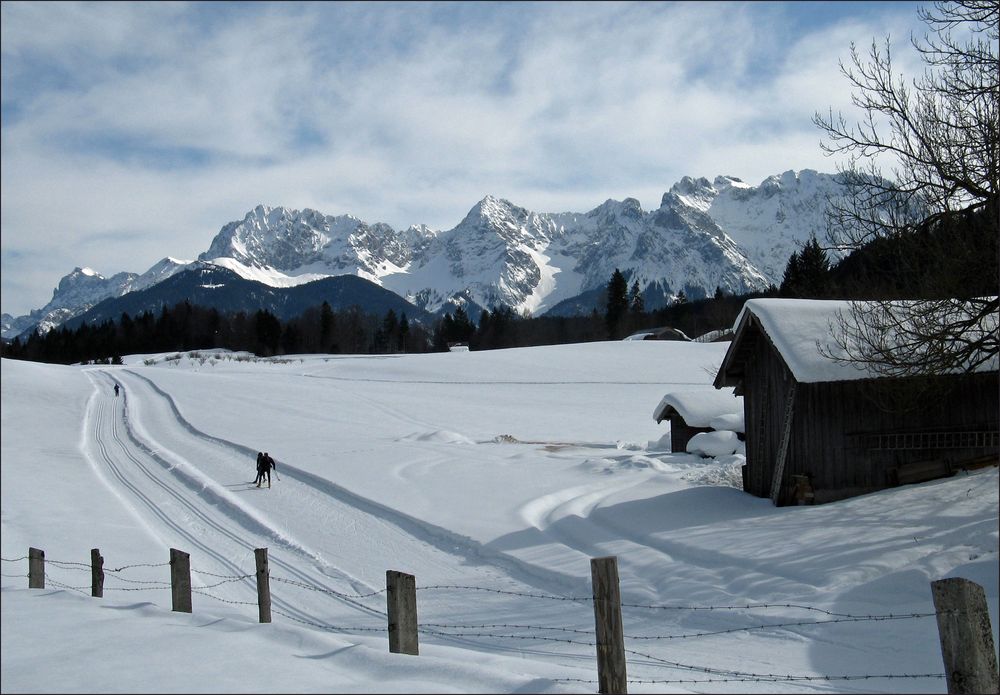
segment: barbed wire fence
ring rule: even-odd
[[[613,561],[615,585],[610,596],[600,594],[594,563],[594,596],[564,596],[461,584],[438,584],[416,587],[414,577],[388,571],[386,588],[364,593],[347,593],[268,572],[265,549],[259,549],[257,573],[223,575],[187,567],[188,577],[178,576],[173,548],[170,562],[133,564],[107,569],[95,548],[91,563],[46,559],[42,551],[32,548],[27,556],[0,559],[4,563],[30,562],[28,574],[0,573],[5,578],[28,577],[30,589],[50,586],[93,596],[103,595],[103,591],[172,591],[176,605],[177,589],[189,591],[186,604],[190,613],[190,594],[198,594],[226,604],[260,607],[260,622],[270,622],[271,612],[305,626],[342,634],[389,633],[390,651],[417,654],[417,634],[443,639],[469,641],[481,649],[501,648],[501,642],[558,644],[588,648],[598,655],[598,679],[557,678],[561,683],[598,684],[600,692],[626,692],[628,684],[691,684],[769,682],[833,682],[867,680],[892,680],[947,679],[950,692],[996,692],[997,672],[989,616],[982,587],[962,578],[931,582],[936,605],[933,612],[871,614],[838,612],[802,603],[736,603],[712,605],[629,603],[618,599],[616,558],[596,558],[592,563]],[[753,632],[817,628],[846,623],[878,623],[926,620],[936,618],[946,671],[915,673],[814,674],[762,673],[678,662],[624,644],[652,644]],[[534,601],[567,602],[594,609],[595,629],[516,622],[417,622],[416,617],[416,592],[452,594],[485,593]],[[355,602],[387,596],[388,611],[374,610],[371,615],[387,621],[383,624],[336,625],[311,618],[282,600],[285,610],[271,607],[269,582]],[[622,629],[621,612],[625,608],[631,613],[708,612],[734,614],[748,624],[718,629],[686,631],[672,634],[628,634]],[[939,589],[952,582],[961,582],[960,590],[980,594],[981,605],[938,599]],[[211,593],[214,588],[240,583],[258,592],[258,601],[235,600]],[[817,617],[765,622],[753,613],[772,610],[797,611]],[[130,578],[124,575],[136,569],[171,569],[171,581]],[[625,659],[647,671],[660,668],[671,677],[625,678]],[[987,628],[977,644],[968,634],[947,625],[982,622],[984,614]],[[75,584],[62,573],[90,572],[91,584]],[[601,608],[607,609],[611,598],[611,630],[605,625],[603,635]],[[192,586],[189,573],[210,578],[210,582]],[[394,625],[413,632],[393,639]],[[983,655],[983,663],[970,665],[968,654]],[[968,689],[952,689],[953,681],[962,681]],[[402,576],[404,584],[393,584],[393,574]],[[412,606],[412,621],[407,614],[407,599]],[[61,571],[57,579],[49,570],[54,567]],[[394,597],[402,608],[393,609]]]

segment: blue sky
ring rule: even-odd
[[[369,222],[451,228],[487,193],[539,212],[588,211],[609,198],[635,197],[649,210],[681,176],[733,175],[754,184],[791,168],[835,172],[837,162],[823,155],[812,115],[831,108],[851,114],[850,86],[838,71],[852,41],[862,46],[891,35],[899,68],[905,73],[919,66],[908,46],[910,31],[923,33],[915,2],[725,2],[293,3],[3,2],[2,12],[2,140],[0,270],[3,312],[19,315],[46,304],[60,278],[79,265],[109,276],[120,271],[143,272],[164,256],[195,259],[222,226],[260,204],[354,215]]]

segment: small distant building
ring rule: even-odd
[[[734,336],[734,332],[732,328],[724,328],[726,329],[721,329],[710,331],[698,337],[694,338],[694,342],[701,342],[705,343],[712,342],[724,342],[731,341]]]
[[[776,505],[829,502],[898,485],[948,476],[959,469],[1000,462],[1000,384],[996,359],[975,372],[901,378],[877,376],[856,364],[830,355],[844,354],[831,333],[839,312],[850,311],[850,302],[789,299],[748,299],[736,321],[735,335],[713,384],[720,389],[732,389],[744,399],[746,462],[743,468],[743,490],[760,497],[770,497]]]
[[[448,347],[450,352],[468,352],[469,348],[468,343],[460,342],[449,342]]]
[[[662,340],[691,341],[691,338],[678,329],[670,327],[658,327],[654,328],[644,329],[627,336],[624,340],[634,341],[635,340]]]
[[[695,391],[672,392],[665,395],[654,410],[653,418],[658,423],[669,419],[672,452],[686,452],[688,441],[698,433],[715,431],[722,424],[726,425],[725,429],[743,433],[743,399],[734,395],[734,389],[723,389],[719,390],[703,389]]]

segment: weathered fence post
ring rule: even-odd
[[[1000,681],[990,619],[983,587],[964,578],[950,578],[932,582],[931,585],[949,694],[996,693],[1000,690]]]
[[[170,555],[172,606],[172,611],[192,613],[192,606],[190,568],[190,555],[185,552],[171,548]]]
[[[255,550],[257,590],[259,611],[259,623],[271,623],[271,603],[269,587],[268,548],[259,548]]]
[[[386,573],[389,652],[418,655],[418,633],[415,586],[415,576],[388,569]]]
[[[103,569],[104,560],[100,553],[99,549],[91,549],[91,565],[92,587],[92,597],[103,597],[104,574]]]
[[[618,570],[616,556],[591,559],[592,583],[597,643],[598,676],[599,692],[603,695],[615,693],[627,694],[626,660],[625,656]]]
[[[29,588],[45,588],[44,551],[36,548],[29,547]]]

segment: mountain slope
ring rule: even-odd
[[[328,302],[335,311],[360,306],[366,311],[382,315],[392,308],[398,316],[405,313],[410,320],[428,322],[430,316],[392,293],[367,280],[354,276],[332,276],[290,287],[275,287],[241,277],[227,268],[199,262],[192,267],[148,288],[105,300],[64,324],[70,329],[85,323],[100,323],[109,319],[116,320],[125,312],[134,317],[148,311],[157,313],[165,306],[172,306],[186,300],[195,305],[216,309],[223,313],[243,312],[251,313],[263,308],[283,320],[298,316],[307,309]]]
[[[812,236],[823,237],[825,200],[839,192],[836,176],[806,170],[769,177],[754,187],[734,177],[719,176],[713,181],[685,177],[663,195],[659,209],[645,212],[636,199],[608,200],[587,213],[537,213],[500,198],[486,195],[453,229],[440,231],[414,225],[401,232],[384,223],[370,224],[350,215],[330,216],[311,209],[296,210],[258,205],[239,220],[225,224],[196,262],[226,268],[245,279],[275,288],[295,286],[334,276],[358,276],[400,296],[418,310],[440,314],[462,305],[473,318],[482,310],[505,305],[520,313],[589,311],[616,268],[643,291],[647,309],[656,309],[671,301],[681,290],[691,299],[712,295],[718,287],[730,294],[760,291],[779,283],[788,257]],[[4,338],[35,328],[44,331],[86,312],[98,302],[152,286],[195,264],[166,258],[141,276],[124,272],[107,279],[81,268],[62,279],[49,304],[25,317],[5,317]]]
[[[782,174],[768,177],[757,186],[751,186],[732,176],[717,176],[711,185],[705,178],[695,179],[686,177],[672,187],[668,195],[672,195],[690,207],[702,210],[708,216],[737,243],[757,269],[776,285],[780,283],[789,256],[813,235],[822,240],[826,233],[825,212],[828,198],[839,194],[836,176],[818,173],[812,170],[803,170],[799,172],[787,171]]]

